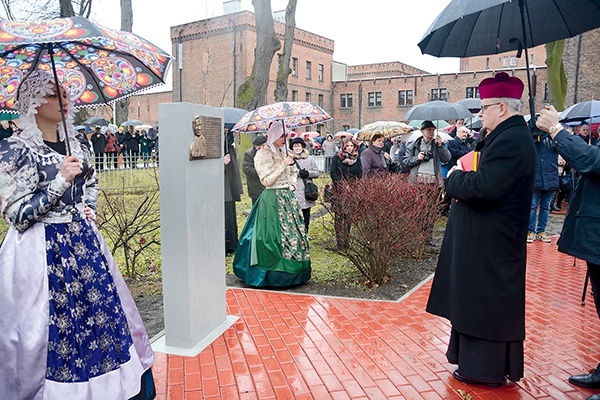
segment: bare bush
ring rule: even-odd
[[[98,227],[106,237],[114,256],[117,251],[122,250],[125,264],[125,276],[134,278],[138,273],[136,267],[140,258],[145,258],[146,264],[153,264],[152,257],[148,256],[155,250],[156,257],[160,257],[160,217],[159,204],[160,196],[157,183],[156,189],[151,190],[135,191],[126,190],[125,176],[121,176],[121,186],[119,190],[109,189],[101,189],[98,209],[97,222]]]
[[[332,202],[323,205],[334,214],[334,219],[323,219],[323,223],[328,224],[329,229],[336,232],[337,243],[333,241],[323,244],[330,250],[347,257],[365,279],[365,285],[369,287],[381,285],[387,281],[389,267],[400,258],[413,257],[417,258],[422,255],[425,242],[430,238],[434,223],[440,215],[439,187],[433,185],[407,182],[405,177],[396,174],[357,180],[342,181],[334,185]]]

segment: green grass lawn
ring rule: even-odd
[[[331,217],[326,212],[323,216],[311,219],[310,232],[310,254],[312,262],[312,279],[317,282],[328,282],[341,280],[356,276],[359,274],[346,258],[324,248],[323,243],[333,239],[333,232],[328,232],[323,220]],[[103,189],[109,187],[117,191],[127,189],[133,186],[133,193],[138,194],[144,190],[155,190],[156,186],[155,179],[151,169],[138,169],[106,172],[99,174],[100,184]],[[160,251],[154,249],[141,257],[142,262],[137,271],[139,275],[136,280],[150,279],[154,281],[160,279],[161,269]],[[241,201],[236,204],[238,229],[241,232],[246,220],[247,215],[251,208],[251,200],[245,192]],[[323,174],[323,176],[315,180],[322,193],[324,187],[330,180],[328,174]],[[8,229],[8,223],[2,219],[0,223],[0,240],[3,239]],[[232,265],[233,257],[227,257],[225,261],[226,273],[232,273]],[[120,266],[124,266],[124,258],[120,250],[114,256]],[[323,206],[318,204],[311,210],[313,215],[318,215]],[[106,235],[104,235],[110,248],[112,244]],[[245,177],[243,173],[244,188],[246,192]],[[134,199],[136,195],[132,194],[130,199]],[[101,200],[98,207],[103,207]]]

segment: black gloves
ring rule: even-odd
[[[299,174],[299,176],[303,179],[307,179],[309,176],[309,172],[305,169],[300,169]]]

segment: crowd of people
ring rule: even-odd
[[[347,135],[337,144],[329,134],[321,142],[333,188],[392,173],[405,173],[409,182],[433,185],[452,202],[426,311],[450,321],[450,337],[446,353],[447,361],[458,366],[452,376],[468,384],[501,387],[507,379],[518,382],[524,375],[525,305],[525,282],[527,242],[551,242],[545,232],[549,212],[567,199],[568,209],[557,250],[586,261],[597,313],[600,318],[600,270],[598,202],[600,198],[600,147],[588,124],[582,124],[571,132],[558,121],[558,114],[552,106],[545,106],[535,123],[528,126],[520,113],[524,82],[503,72],[480,82],[482,130],[476,135],[458,120],[449,140],[444,141],[432,121],[423,121],[418,136],[402,141],[376,133],[364,144]],[[19,88],[20,126],[4,124],[0,144],[0,208],[10,227],[0,250],[0,295],[4,310],[0,315],[0,352],[13,362],[0,367],[0,384],[9,398],[69,398],[76,393],[100,393],[103,398],[150,399],[155,395],[151,368],[154,358],[139,312],[99,231],[94,224],[97,193],[96,171],[118,168],[119,153],[129,158],[128,168],[136,168],[138,158],[150,158],[152,141],[144,130],[97,128],[87,137],[69,122],[61,125],[64,115],[74,113],[65,88],[45,71],[35,71]],[[243,192],[233,134],[227,129],[224,144],[226,255],[234,255],[233,272],[250,287],[285,287],[305,283],[312,277],[309,244],[310,212],[316,201],[308,198],[304,188],[321,174],[305,138],[290,138],[291,133],[281,121],[274,121],[265,135],[255,136],[241,163],[253,207],[238,237],[235,204]],[[333,197],[331,201],[338,249],[347,248],[352,219]],[[595,370],[568,378],[573,385],[600,389],[600,363]],[[477,169],[466,168],[462,158],[475,149],[479,155]],[[600,400],[600,394],[593,394],[587,400]]]
[[[96,126],[93,132],[87,137],[85,133],[85,128],[81,127],[79,132],[87,138],[94,154],[94,164],[97,171],[101,171],[113,169],[119,169],[121,165],[125,168],[137,168],[140,161],[144,167],[149,165],[152,159],[158,160],[158,135],[149,136],[147,129],[141,129],[132,125],[125,127],[119,127],[112,124],[104,127]]]

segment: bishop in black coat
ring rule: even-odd
[[[453,325],[447,355],[448,361],[459,366],[454,375],[457,379],[494,386],[502,384],[506,374],[513,382],[523,377],[523,341],[525,337],[525,292],[526,240],[537,158],[532,135],[522,116],[510,111],[506,104],[495,103],[497,109],[491,110],[489,116],[495,116],[498,123],[477,147],[480,157],[477,171],[452,170],[444,185],[453,202],[427,307],[428,312],[448,319]]]

